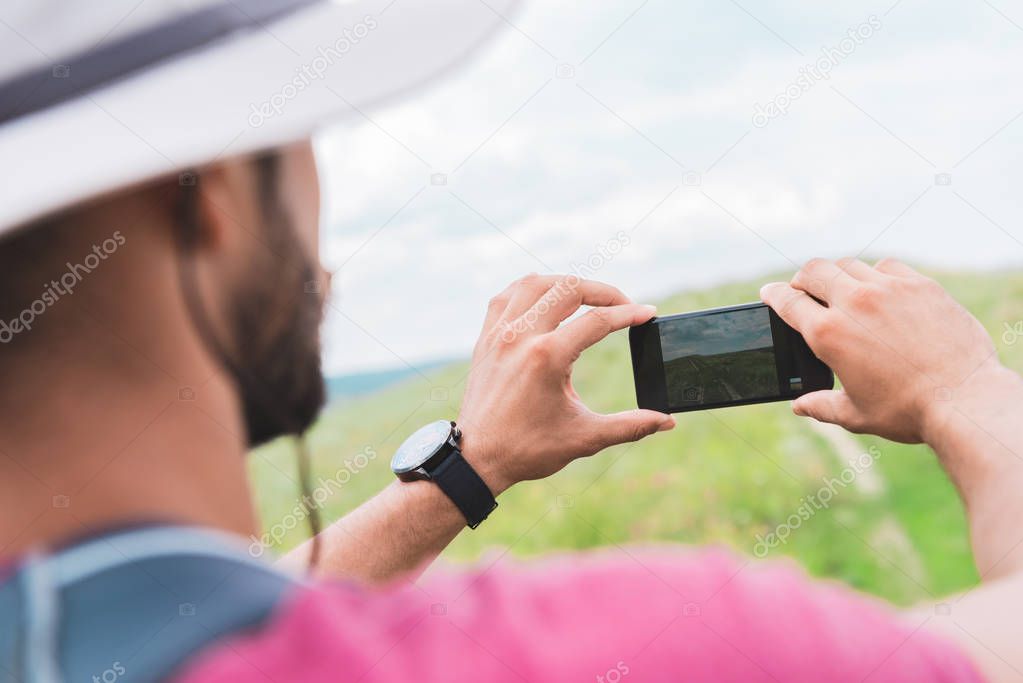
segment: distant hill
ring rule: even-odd
[[[678,429],[574,463],[547,481],[522,483],[501,496],[499,509],[478,530],[462,533],[445,553],[447,560],[475,561],[492,548],[519,557],[555,551],[651,542],[723,545],[746,555],[792,556],[814,574],[839,578],[861,589],[905,604],[967,587],[976,581],[962,512],[955,493],[927,448],[819,429],[809,421],[793,416],[788,404],[778,403],[678,415]],[[337,381],[337,395],[360,397],[342,402],[325,414],[311,436],[316,477],[337,477],[344,482],[325,503],[325,517],[329,522],[357,506],[393,479],[387,465],[392,452],[415,428],[431,420],[456,418],[468,368],[466,360],[433,367],[422,374],[380,373]],[[1011,331],[1023,327],[1023,273],[938,273],[938,278],[989,328],[1004,362],[1023,370],[1023,345]],[[572,378],[579,393],[595,410],[612,411],[636,407],[626,333],[619,333],[582,355]],[[294,453],[284,442],[262,449],[249,461],[265,528],[285,521],[297,502]],[[672,296],[659,303],[664,314],[756,300],[763,278]],[[836,489],[827,507],[801,519],[806,500],[848,469],[849,456],[870,451],[877,457],[869,472]],[[350,475],[343,473],[344,461],[369,448],[376,454],[364,470]],[[758,539],[792,526],[785,542],[766,549]],[[300,542],[308,531],[299,523],[285,535],[284,549]]]
[[[328,377],[326,381],[329,401],[333,403],[376,392],[409,378],[419,372],[425,373],[455,362],[450,359],[421,363],[413,367],[403,366],[385,370],[339,375]]]

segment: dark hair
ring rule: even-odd
[[[45,285],[39,281],[38,272],[54,260],[54,247],[64,242],[64,232],[70,228],[67,212],[51,215],[27,225],[18,227],[10,234],[0,238],[0,319],[7,320],[17,315],[31,299],[35,298]]]

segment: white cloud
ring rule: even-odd
[[[838,8],[793,0],[765,5],[757,16],[805,53],[801,57],[734,6],[650,1],[585,64],[581,60],[636,7],[636,2],[538,2],[515,24],[558,58],[511,30],[480,63],[422,99],[371,115],[373,122],[329,131],[318,140],[326,202],[324,249],[328,266],[347,262],[338,274],[342,310],[372,335],[335,313],[328,321],[326,364],[332,372],[461,354],[471,348],[487,299],[516,275],[548,266],[564,270],[622,229],[634,225],[676,186],[680,188],[641,225],[627,250],[601,270],[601,275],[641,299],[692,286],[784,269],[814,254],[893,253],[915,260],[972,267],[1021,262],[1023,246],[1004,233],[1020,223],[1022,119],[1008,126],[957,167],[959,161],[1023,110],[1018,84],[1023,76],[1023,45],[1015,28],[980,4],[937,13],[912,0],[906,0],[884,18],[883,28],[791,106],[789,113],[759,130],[751,125],[754,104],[770,99],[797,76],[799,68],[872,12],[881,15],[889,6]],[[561,61],[576,64],[576,79],[551,79]],[[703,173],[700,187],[682,185],[685,170]],[[952,187],[934,186],[935,173],[951,172]],[[430,186],[432,173],[448,173],[447,186]]]

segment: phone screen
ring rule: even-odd
[[[669,404],[679,406],[706,404],[721,404],[765,398],[778,395],[779,383],[769,309],[764,306],[709,315],[665,320],[658,326],[661,343],[666,386]]]
[[[630,340],[638,406],[665,412],[678,412],[791,399],[808,392],[833,387],[833,375],[828,367],[815,357],[800,334],[761,302],[661,317],[630,329]]]

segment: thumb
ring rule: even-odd
[[[810,417],[821,422],[836,424],[848,428],[854,421],[858,413],[847,393],[840,390],[823,390],[804,395],[795,400],[792,407],[795,415]]]
[[[671,415],[649,410],[639,409],[604,415],[599,415],[597,420],[598,440],[603,448],[624,443],[637,441],[645,437],[660,431],[666,431],[674,428],[676,424],[675,420]]]

